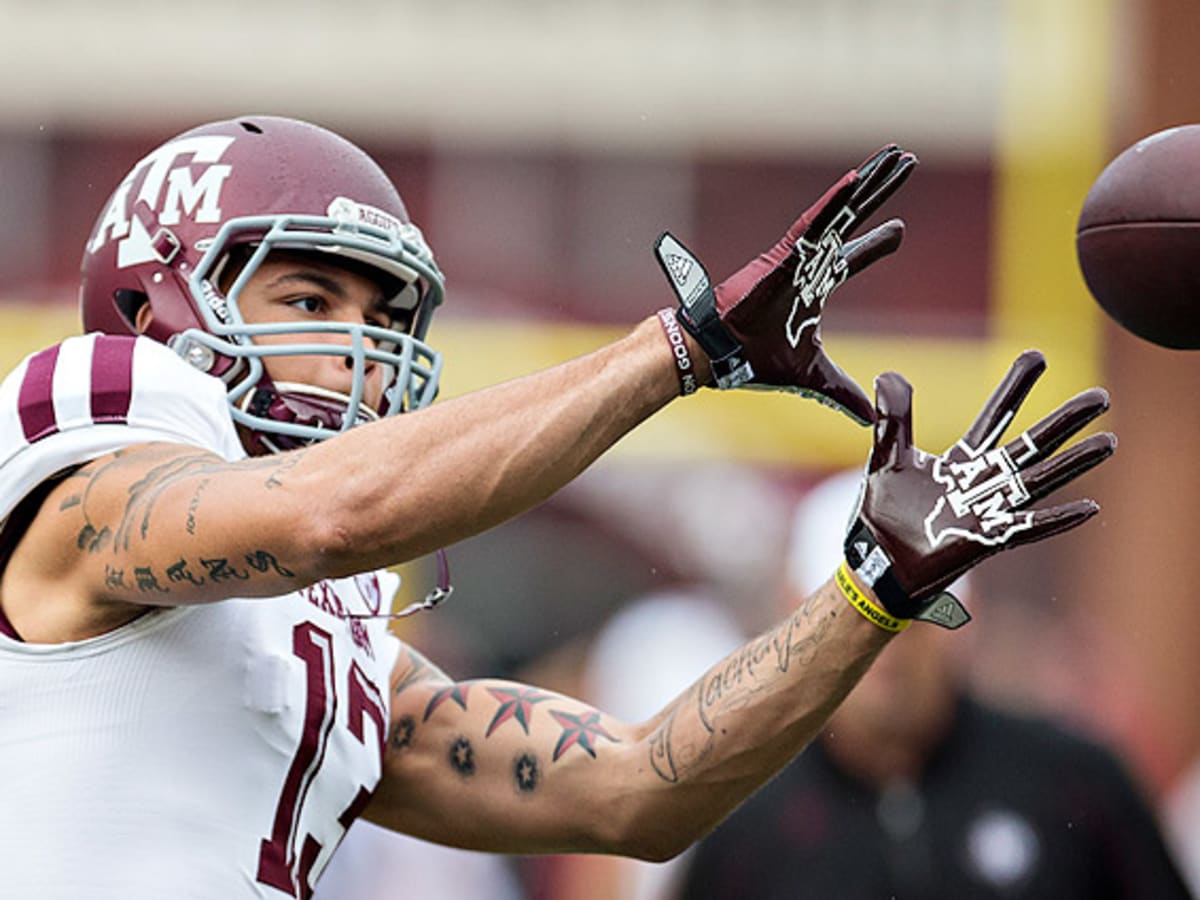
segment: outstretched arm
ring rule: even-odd
[[[785,620],[719,662],[656,717],[642,724],[623,723],[581,702],[524,685],[492,680],[453,682],[413,650],[405,648],[394,672],[384,779],[365,815],[380,824],[430,840],[475,849],[512,853],[598,851],[661,860],[673,856],[716,825],[728,812],[790,759],[813,736],[890,637],[853,610],[830,581]]]
[[[486,529],[534,505],[573,478],[619,438],[679,394],[673,355],[656,318],[649,318],[623,339],[568,363],[409,414],[365,425],[312,447],[230,463],[209,452],[180,444],[141,444],[91,461],[56,486],[46,499],[4,573],[7,613],[28,640],[66,640],[98,633],[142,606],[210,602],[232,596],[274,596],[328,576],[347,575],[411,559]]]
[[[622,340],[554,368],[392,419],[365,425],[314,446],[262,460],[227,463],[217,456],[180,444],[140,445],[91,461],[47,496],[3,576],[8,618],[28,640],[68,640],[100,633],[151,606],[210,602],[232,596],[272,596],[317,580],[403,562],[485,530],[530,508],[571,480],[629,431],[681,393],[689,393],[716,377],[707,350],[737,348],[719,370],[733,366],[740,375],[721,386],[747,381],[823,397],[869,419],[869,403],[821,351],[818,333],[823,304],[836,285],[899,246],[900,224],[892,221],[852,240],[852,234],[905,179],[916,159],[891,145],[844,177],[801,217],[772,249],[714,289],[700,290],[701,309],[676,279],[672,283],[686,308],[649,317]],[[666,266],[672,277],[703,269],[681,258]],[[792,317],[803,306],[806,326],[797,332]]]
[[[410,651],[395,670],[385,778],[368,814],[382,824],[447,844],[507,852],[601,851],[661,860],[679,852],[712,827],[807,744],[888,641],[920,617],[953,628],[965,623],[966,612],[941,589],[955,577],[996,552],[1049,537],[1079,525],[1099,508],[1090,501],[1032,506],[1110,456],[1116,444],[1111,434],[1093,435],[1062,451],[1064,444],[1109,405],[1104,391],[1087,391],[1068,401],[1003,447],[999,443],[1006,427],[1046,363],[1035,351],[1020,356],[960,443],[936,458],[912,445],[911,390],[901,376],[891,372],[877,379],[875,443],[845,548],[848,564],[783,622],[728,656],[648,723],[625,724],[575,701],[519,685],[485,681],[454,684]]]

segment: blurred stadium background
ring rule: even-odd
[[[1096,496],[1105,508],[1095,523],[1011,563],[986,563],[977,627],[988,631],[974,676],[983,691],[1011,705],[1049,710],[1114,741],[1165,811],[1200,757],[1200,718],[1193,695],[1200,680],[1200,620],[1191,591],[1200,578],[1200,403],[1200,355],[1154,349],[1110,326],[1087,296],[1073,253],[1074,220],[1091,180],[1120,148],[1161,127],[1200,120],[1200,67],[1193,48],[1200,12],[1190,0],[524,0],[212,1],[193,9],[136,0],[0,0],[0,362],[7,371],[21,356],[78,328],[73,296],[81,247],[101,203],[134,160],[172,134],[206,119],[263,111],[308,118],[343,132],[374,154],[393,176],[448,276],[449,298],[429,337],[446,354],[446,397],[545,366],[596,345],[669,300],[649,247],[665,227],[690,244],[719,279],[769,243],[832,180],[887,140],[915,149],[924,164],[887,211],[909,221],[904,250],[837,294],[824,333],[832,355],[866,385],[883,368],[903,371],[915,385],[917,442],[934,451],[951,444],[1018,351],[1032,345],[1046,351],[1052,367],[1027,405],[1026,420],[1093,382],[1110,387],[1119,454],[1072,493]],[[640,429],[575,486],[526,517],[450,550],[457,594],[444,612],[402,626],[455,674],[514,673],[570,688],[590,636],[608,614],[640,593],[690,581],[722,591],[750,628],[759,625],[778,575],[789,506],[822,474],[864,460],[869,436],[833,412],[785,396],[698,396]],[[407,566],[414,592],[428,573]]]

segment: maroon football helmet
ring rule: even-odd
[[[201,126],[171,139],[138,162],[109,198],[90,236],[83,256],[80,301],[84,329],[115,334],[137,333],[134,323],[139,307],[148,303],[153,319],[145,333],[175,349],[186,361],[226,382],[233,419],[251,430],[258,449],[279,450],[324,438],[362,422],[428,405],[436,394],[442,359],[423,342],[433,312],[443,299],[444,281],[431,253],[390,179],[366,153],[340,136],[309,123],[271,116],[247,116]],[[378,279],[390,296],[391,326],[328,322],[246,324],[238,306],[239,293],[268,254],[275,250],[309,253],[326,262],[343,262]],[[344,395],[301,383],[273,383],[262,366],[268,349],[271,355],[341,355],[355,372],[351,394]],[[367,362],[383,367],[385,390],[378,409],[363,403],[363,383]],[[288,344],[256,345],[255,335],[292,335]],[[313,341],[307,336],[332,332],[350,336],[348,342]]]

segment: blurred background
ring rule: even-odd
[[[1121,439],[1115,459],[1068,491],[1100,500],[1102,514],[1079,532],[981,567],[972,677],[981,692],[1014,708],[1044,711],[1098,735],[1119,749],[1166,820],[1196,824],[1194,763],[1199,757],[1200,612],[1191,593],[1200,578],[1200,403],[1200,354],[1154,348],[1110,325],[1087,295],[1074,257],[1074,222],[1090,183],[1116,153],[1146,133],[1200,119],[1200,11],[1191,0],[448,0],[212,0],[196,8],[129,0],[0,0],[0,361],[7,372],[23,355],[78,329],[74,298],[81,246],[102,203],[133,162],[172,134],[206,120],[255,111],[302,117],[342,132],[373,154],[394,178],[447,275],[448,299],[429,335],[446,356],[445,397],[537,369],[600,345],[671,299],[650,252],[659,231],[672,229],[720,280],[773,241],[841,173],[890,140],[918,152],[923,165],[886,210],[909,223],[904,249],[837,293],[826,316],[825,345],[864,386],[883,369],[901,370],[915,386],[916,442],[937,452],[954,442],[1020,349],[1040,347],[1051,367],[1026,406],[1025,425],[1070,394],[1101,382],[1114,397],[1106,423]],[[675,588],[719,595],[744,629],[765,626],[782,571],[787,524],[794,505],[824,474],[865,461],[870,435],[833,411],[786,396],[705,392],[641,427],[582,479],[536,511],[449,551],[456,596],[441,612],[405,622],[399,630],[458,677],[497,673],[578,691],[591,639],[606,619],[636,597]],[[405,568],[407,589],[418,594],[433,576],[422,563]]]

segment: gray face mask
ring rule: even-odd
[[[437,394],[442,358],[422,340],[432,312],[442,300],[442,278],[418,229],[406,223],[400,230],[359,223],[351,227],[332,217],[254,217],[227,221],[190,276],[188,285],[206,321],[204,329],[188,329],[172,337],[168,344],[193,366],[222,378],[227,385],[232,418],[252,434],[252,452],[286,450],[332,436],[360,424],[429,405]],[[412,322],[407,331],[377,325],[329,321],[248,324],[241,315],[238,299],[247,282],[272,250],[302,251],[374,267],[397,281],[398,291],[388,302],[399,320]],[[352,374],[350,393],[344,394],[305,384],[271,382],[262,361],[268,356],[305,356],[341,357]],[[248,234],[259,235],[253,251],[225,295],[214,287],[215,274],[229,247]],[[369,364],[382,370],[384,391],[377,408],[364,402],[364,385]],[[255,343],[258,336],[289,337],[287,342]],[[323,339],[331,334],[345,335],[349,341],[333,343]]]

